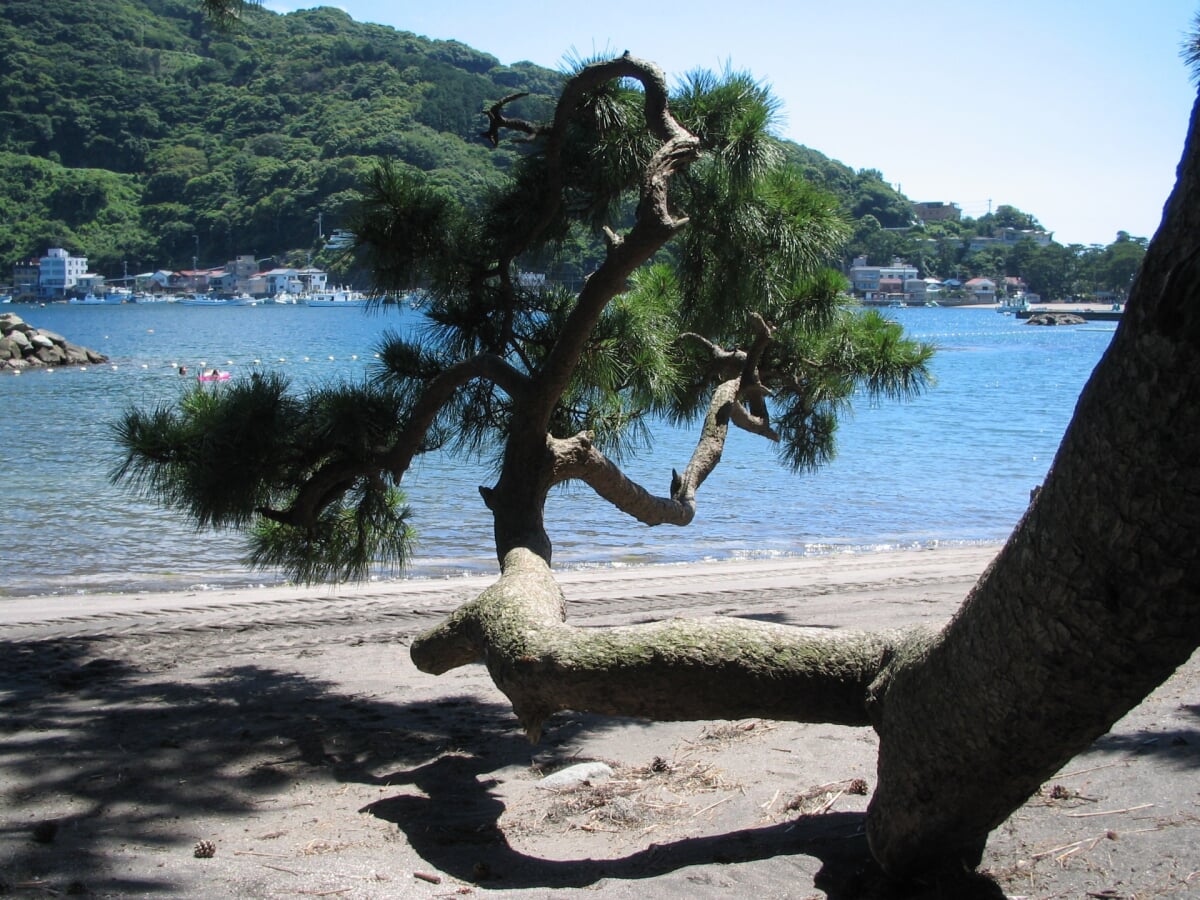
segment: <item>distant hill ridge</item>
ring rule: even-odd
[[[518,90],[531,93],[512,112],[535,119],[547,113],[562,77],[528,62],[502,66],[496,58],[455,41],[436,41],[381,25],[359,23],[337,9],[321,8],[282,14],[251,7],[240,30],[223,34],[205,20],[194,0],[7,0],[0,7],[0,56],[10,63],[0,78],[0,222],[0,282],[15,263],[58,245],[89,258],[91,269],[111,276],[153,267],[219,264],[239,253],[303,259],[325,246],[321,237],[344,225],[362,178],[378,157],[388,157],[427,173],[434,183],[466,197],[513,163],[518,147],[489,148],[478,137],[483,105]],[[790,144],[787,150],[812,178],[838,193],[856,218],[865,183],[872,213],[884,227],[905,223],[912,206],[873,172],[856,173],[810,149]]]

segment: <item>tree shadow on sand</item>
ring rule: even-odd
[[[1171,728],[1144,728],[1129,732],[1116,730],[1100,738],[1093,745],[1090,751],[1101,754],[1122,755],[1132,757],[1152,757],[1157,764],[1170,766],[1179,769],[1194,769],[1200,767],[1200,728],[1181,726]],[[1200,705],[1181,705],[1178,710],[1192,720],[1200,720]]]
[[[504,807],[481,776],[507,766],[528,766],[533,752],[506,706],[464,696],[405,703],[349,695],[322,681],[262,666],[214,667],[208,676],[173,682],[169,671],[147,672],[99,640],[0,641],[0,761],[12,786],[0,800],[0,889],[36,877],[47,890],[121,894],[178,892],[183,886],[168,865],[156,876],[130,874],[117,849],[125,845],[166,860],[190,854],[200,820],[214,816],[250,823],[266,802],[303,780],[418,787],[424,796],[392,792],[361,811],[400,826],[413,849],[432,867],[482,888],[590,888],[603,879],[643,880],[696,865],[744,862],[803,853],[821,861],[817,884],[831,898],[998,898],[1004,895],[990,879],[962,872],[939,876],[922,885],[895,885],[877,871],[866,848],[862,814],[828,814],[718,835],[657,843],[617,859],[547,860],[511,848],[498,823]],[[556,720],[552,741],[565,761],[580,737],[601,732],[609,723],[601,717],[574,716]]]
[[[1006,894],[988,877],[956,868],[936,873],[919,882],[900,884],[886,877],[870,857],[863,831],[863,813],[836,813],[801,817],[789,822],[719,834],[650,844],[644,849],[620,858],[547,860],[527,855],[512,847],[497,823],[505,808],[486,788],[486,773],[494,769],[494,761],[470,756],[446,756],[408,771],[393,773],[386,778],[391,785],[408,784],[420,789],[425,796],[404,795],[381,799],[363,810],[398,825],[415,851],[432,865],[455,878],[498,889],[588,889],[604,880],[647,880],[693,866],[726,865],[800,854],[819,859],[823,865],[814,882],[830,900],[919,900],[954,897],[963,900],[1000,900]]]
[[[516,746],[510,710],[471,699],[444,698],[430,703],[390,703],[347,694],[320,680],[261,666],[220,667],[218,658],[206,677],[172,681],[170,670],[149,673],[101,640],[0,641],[0,762],[8,787],[0,799],[0,889],[30,881],[45,889],[125,894],[178,891],[169,874],[147,880],[117,873],[116,848],[127,847],[168,860],[190,853],[205,817],[254,818],[262,803],[302,780],[375,783],[374,772],[419,763],[464,745]],[[475,709],[468,729],[456,707],[470,703]]]

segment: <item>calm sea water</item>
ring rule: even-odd
[[[688,528],[649,528],[628,520],[581,487],[553,496],[548,513],[557,566],[634,565],[729,557],[754,557],[969,544],[1004,540],[1027,505],[1030,490],[1044,478],[1083,385],[1112,338],[1113,324],[1050,328],[1032,327],[990,310],[925,308],[888,310],[912,335],[937,343],[936,387],[914,402],[872,405],[863,398],[841,426],[838,459],[816,474],[792,475],[777,464],[770,444],[741,432],[733,433],[722,464],[700,490],[697,520]],[[156,305],[8,307],[32,324],[109,355],[110,363],[85,369],[37,370],[0,378],[4,414],[0,418],[0,596],[269,584],[282,579],[243,567],[238,536],[195,531],[183,518],[109,484],[108,474],[119,456],[109,425],[123,407],[172,401],[184,387],[176,366],[219,365],[239,374],[258,366],[283,369],[301,383],[364,375],[382,329],[408,327],[413,313],[270,306],[215,309]],[[486,470],[458,460],[431,457],[420,461],[404,481],[421,539],[411,576],[494,572],[491,525],[476,488],[493,480]],[[626,469],[654,492],[666,493],[672,469],[685,466],[695,435],[673,430]]]

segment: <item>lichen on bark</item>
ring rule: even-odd
[[[566,602],[549,566],[535,553],[519,548],[506,555],[500,580],[413,643],[410,654],[420,670],[436,674],[473,662],[484,662],[497,686],[505,692],[529,737],[536,741],[548,716],[565,709],[662,720],[703,720],[761,715],[781,720],[870,725],[867,704],[869,686],[903,647],[918,646],[929,638],[926,631],[834,632],[727,617],[681,618],[607,629],[580,629],[566,624]]]

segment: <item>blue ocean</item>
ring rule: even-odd
[[[700,490],[697,519],[687,528],[647,527],[627,519],[581,486],[553,495],[547,518],[557,567],[628,566],[738,557],[750,558],[988,543],[1005,540],[1048,471],[1081,389],[1112,338],[1115,323],[1038,328],[988,309],[886,309],[913,336],[936,343],[935,386],[915,401],[872,404],[863,396],[839,428],[839,456],[818,473],[793,475],[777,462],[772,445],[747,433],[733,432],[722,463]],[[300,384],[365,377],[382,331],[412,328],[416,313],[294,306],[197,308],[171,304],[54,306],[5,306],[28,322],[111,357],[105,365],[0,375],[0,468],[5,486],[0,496],[0,596],[253,586],[281,582],[279,575],[246,569],[238,535],[196,530],[183,518],[108,481],[119,455],[110,425],[123,408],[170,403],[186,386],[177,369],[221,366],[237,375],[261,368],[281,369]],[[379,578],[445,576],[496,571],[490,520],[476,488],[494,481],[486,466],[432,454],[419,460],[404,482],[420,539],[411,570],[379,572]],[[673,468],[684,468],[696,433],[667,428],[653,447],[625,466],[628,472],[655,493],[667,493]]]

